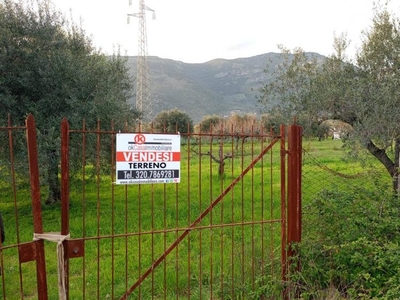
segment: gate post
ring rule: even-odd
[[[287,254],[289,273],[291,268],[292,259],[298,255],[297,249],[293,247],[295,244],[301,242],[302,216],[301,189],[302,163],[302,127],[297,125],[291,125],[288,129],[288,183],[287,218],[288,223],[287,228]],[[298,258],[296,263],[295,270],[300,271],[300,262]]]
[[[37,144],[35,120],[32,114],[29,114],[26,120],[26,126],[27,130],[26,132],[28,152],[29,168],[31,192],[34,233],[43,233],[42,215],[41,208],[40,184],[39,179],[38,157],[37,148]],[[38,299],[41,300],[48,300],[45,259],[44,250],[44,240],[41,239],[34,242],[36,252],[35,256],[36,264],[37,279]]]
[[[290,125],[288,133],[288,247],[289,245],[288,252],[289,257],[295,255],[296,251],[290,247],[293,243],[297,243],[301,242],[301,225],[302,221],[301,198],[301,187],[302,153],[302,127],[295,125]]]
[[[69,125],[68,120],[64,118],[61,125],[61,235],[66,236],[69,234]],[[69,279],[68,240],[63,240],[64,258],[64,285],[65,289],[66,299],[69,299]]]

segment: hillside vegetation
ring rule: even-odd
[[[152,56],[148,57],[150,77],[150,91],[153,104],[153,116],[157,115],[160,111],[174,109],[176,108],[189,114],[195,123],[201,120],[204,115],[228,115],[232,112],[251,113],[260,113],[261,109],[256,98],[262,85],[271,80],[273,75],[272,71],[283,62],[283,55],[279,53],[268,53],[246,58],[241,58],[229,60],[225,59],[217,59],[202,63],[187,63]],[[127,62],[132,76],[136,77],[136,66],[137,57],[129,57]],[[308,55],[323,56],[313,53],[308,53]],[[264,71],[269,64],[269,72]],[[133,104],[135,99],[131,99]]]

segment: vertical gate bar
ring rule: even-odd
[[[128,214],[129,210],[128,191],[128,185],[124,185],[124,202],[125,206],[124,225],[124,229],[125,235],[124,240],[125,260],[125,271],[124,269],[125,275],[125,280],[124,284],[126,289],[128,288],[128,271],[129,267],[128,242],[128,234],[127,236],[128,230],[128,219],[129,221]]]
[[[241,183],[241,280],[242,280],[240,285],[245,286],[245,242],[244,221],[245,220],[244,213],[245,208],[244,203],[244,180],[242,180]],[[241,134],[241,171],[243,174],[244,166],[244,160],[245,156],[244,149],[244,141],[243,143],[244,129],[242,125]],[[243,297],[243,290],[240,294],[241,297]]]
[[[69,126],[68,122],[66,118],[63,118],[61,125],[61,235],[65,235],[69,234]],[[66,299],[69,299],[69,264],[67,246],[68,241],[64,239],[63,243],[64,253],[64,271],[65,277]]]
[[[29,168],[32,203],[33,220],[35,233],[43,233],[40,188],[39,175],[38,158],[37,145],[35,119],[32,114],[29,114],[26,120],[26,125],[27,129],[26,133],[28,146],[28,150]],[[44,252],[44,241],[39,239],[36,243],[36,264],[38,296],[38,300],[48,300],[47,287],[46,270]]]
[[[13,196],[14,208],[14,212],[16,223],[16,228],[17,244],[20,244],[19,223],[18,219],[17,200],[17,190],[16,186],[17,186],[16,182],[15,167],[14,145],[13,138],[11,117],[9,113],[8,116],[8,128],[9,126],[8,133],[9,142],[10,160],[11,164],[12,184]],[[21,276],[22,272],[20,272]]]
[[[141,278],[142,274],[142,189],[142,185],[138,185],[138,216],[139,214],[138,221],[138,228],[139,232],[138,241],[138,278]],[[142,287],[143,286],[139,285],[138,290],[138,299],[142,299]]]
[[[61,210],[62,214],[61,227],[61,234],[65,235],[69,233],[69,125],[67,119],[64,118],[62,121],[61,134]]]
[[[188,169],[187,174],[189,191],[188,189],[188,198],[187,205],[188,217],[188,221],[187,225],[189,226],[191,222],[190,223],[191,217],[191,193],[190,189],[191,183],[191,150],[190,152],[191,146],[191,142],[192,134],[190,124],[188,121],[187,128],[187,133],[188,131],[187,140],[187,163]],[[191,286],[190,282],[191,276],[191,240],[192,239],[188,238],[188,244],[187,248],[188,252],[188,283],[189,281],[188,288],[188,299],[190,300],[191,290]]]
[[[101,175],[100,170],[101,164],[100,157],[101,147],[100,120],[97,121],[96,145],[96,180],[97,206],[96,210],[97,216],[97,286],[96,290],[97,294],[97,299],[100,299],[100,263],[101,261],[100,256],[101,251],[100,250],[100,234],[101,236],[100,229],[100,215],[101,217],[100,210],[101,207],[100,202],[101,197],[100,194]]]
[[[114,238],[115,230],[115,184],[111,184],[111,203],[112,203],[111,207],[112,211],[111,219],[111,231],[112,235],[111,242],[111,248],[112,254],[111,252],[112,265],[111,270],[112,268],[111,283],[112,281],[111,288],[111,299],[115,299],[115,286],[114,288],[115,282],[115,236]],[[115,159],[116,161],[116,148],[115,150],[116,145],[115,138],[116,140],[115,134],[111,134],[111,139],[111,183],[115,182],[116,178],[115,179],[116,171],[115,173],[116,164]],[[111,131],[114,132],[115,128],[114,121],[111,121]]]
[[[128,288],[128,271],[129,267],[128,262],[129,262],[128,247],[128,227],[129,213],[128,189],[128,185],[124,185],[124,213],[125,211],[124,218],[124,231],[125,235],[124,238],[125,262],[124,266],[125,266],[124,272],[125,276],[124,284],[126,289]],[[127,121],[124,128],[124,132],[129,132],[128,125]],[[140,127],[140,122],[138,125],[139,129]]]
[[[163,227],[164,231],[163,238],[163,251],[165,252],[167,248],[167,198],[167,184],[164,184],[163,189]],[[167,264],[165,260],[163,263],[163,285],[164,299],[166,299],[167,291]]]
[[[17,244],[20,244],[19,222],[18,213],[17,197],[16,178],[15,165],[14,146],[12,130],[12,126],[11,117],[8,113],[8,125],[9,129],[8,130],[9,143],[10,159],[11,165],[12,187],[13,193],[14,213],[16,229]],[[19,275],[20,293],[23,293],[22,275],[22,271],[21,264],[19,264]],[[4,267],[1,270],[2,279],[3,295],[3,299],[6,299],[6,295],[4,275]],[[3,255],[1,252],[1,265],[4,266]]]
[[[254,193],[254,168],[252,168],[251,171],[251,210],[252,218],[251,216],[252,223],[251,230],[252,234],[251,241],[252,247],[251,262],[252,268],[251,272],[252,276],[252,285],[253,293],[255,290],[255,258],[254,260],[255,254],[255,227],[254,223],[255,219],[254,217],[255,212]],[[253,162],[254,158],[254,122],[251,127],[251,159]]]
[[[280,134],[281,138],[280,149],[281,163],[280,161],[281,169],[280,173],[281,175],[281,185],[280,183],[281,189],[281,256],[282,276],[282,280],[284,283],[287,279],[287,271],[288,273],[287,264],[287,251],[286,247],[287,243],[287,231],[286,208],[286,145],[285,126],[281,124],[280,129]],[[287,296],[286,291],[284,291],[283,299],[288,299]]]
[[[154,185],[152,182],[150,185],[150,188],[151,216],[151,262],[154,263],[155,244],[154,234],[155,226],[154,216],[155,212],[154,195]],[[151,299],[154,300],[154,294],[155,288],[154,281],[155,279],[154,272],[152,272],[151,277]]]
[[[210,295],[210,299],[214,298],[213,297],[213,283],[212,285],[213,279],[213,234],[210,234],[209,237],[210,248],[209,249],[209,257],[210,279],[210,290],[209,288]],[[209,186],[210,190],[209,192],[210,202],[208,203],[212,203],[213,197],[213,190],[212,169],[213,171],[212,164],[213,164],[212,159],[209,160],[210,170],[210,177]],[[209,215],[209,224],[213,226],[213,211],[211,211]],[[218,148],[218,153],[220,150],[220,146],[221,148],[220,142],[223,138],[221,136],[219,142],[217,138]],[[210,152],[212,155],[213,151],[213,143],[211,143],[210,146]],[[218,171],[219,178],[221,179],[221,177],[220,170],[221,166],[220,164]],[[216,133],[218,133],[218,129],[215,129]]]
[[[151,229],[150,228],[151,235],[151,263],[154,263],[154,250],[155,252],[154,245],[154,185],[153,182],[150,186],[150,200],[151,220],[151,225],[150,223]],[[155,277],[154,276],[154,272],[152,272],[151,275],[151,299],[154,300],[154,287],[155,289],[154,281]],[[154,126],[153,128],[154,123],[151,123],[151,128],[150,132],[154,134]],[[177,122],[174,127],[178,126]],[[177,129],[175,128],[175,132],[177,132]]]
[[[264,174],[264,157],[263,157],[260,162],[261,166],[260,165],[261,170],[260,175],[261,188],[260,192],[261,192],[260,198],[261,204],[261,215],[260,217],[263,222],[265,218],[265,201]],[[265,283],[265,277],[264,275],[266,258],[265,260],[265,240],[264,242],[265,230],[264,223],[262,223],[261,226],[261,276],[262,280],[261,284],[264,285]],[[260,126],[260,132],[261,136],[260,143],[260,149],[263,149],[264,145],[264,126]]]
[[[179,300],[179,295],[178,291],[179,291],[178,285],[179,281],[179,269],[180,271],[179,263],[180,259],[179,258],[179,251],[178,247],[176,247],[175,252],[175,289],[177,292],[175,296],[177,300],[178,298]],[[176,216],[175,223],[175,228],[179,228],[179,189],[178,184],[174,184],[175,186],[175,218]],[[178,238],[179,234],[179,230],[176,230],[176,238]],[[177,133],[178,132],[177,123],[176,124],[175,133]],[[189,195],[189,191],[187,191],[188,193]],[[188,188],[190,187],[189,185]]]
[[[220,291],[224,291],[224,240],[224,236],[225,236],[224,232],[224,228],[221,229],[222,232],[220,236]],[[221,204],[220,223],[223,224],[224,222],[224,202],[221,202]],[[220,130],[222,135],[226,131],[226,127],[225,129],[223,123],[221,123],[221,128]],[[221,190],[225,189],[224,188],[224,177],[221,181]],[[221,157],[224,157],[223,153],[223,144],[222,146],[221,153]],[[225,176],[225,166],[224,168],[224,172],[223,176]]]
[[[155,212],[154,195],[154,185],[155,184],[151,183],[150,190],[150,195],[151,201],[150,199],[151,205],[151,262],[154,263],[155,242],[154,235],[155,225],[154,216]],[[152,272],[151,277],[151,299],[153,300],[154,298],[154,292],[155,288],[154,281],[155,279],[154,272]]]
[[[138,278],[141,278],[142,274],[142,185],[139,184],[138,187],[138,229],[139,233],[138,240]],[[138,290],[138,299],[142,299],[142,287],[143,286],[139,285]],[[140,132],[142,132],[142,125],[140,122],[139,131]]]
[[[82,123],[82,237],[85,238],[86,236],[86,123],[85,118]],[[82,277],[82,298],[86,300],[86,270],[85,268],[86,264],[86,260],[85,256],[83,256],[82,261],[82,268],[83,272]]]
[[[231,285],[230,283],[231,288],[230,290],[231,294],[231,298],[234,299],[234,291],[235,283],[234,285],[235,275],[235,243],[234,245],[235,230],[234,226],[231,226],[231,274]],[[235,193],[233,191],[231,194],[231,223],[234,224],[235,222],[235,214],[234,216],[235,207],[234,203],[235,197],[234,198]],[[231,153],[236,155],[234,156],[235,158],[238,153],[233,150],[235,150],[235,146],[234,145],[235,141],[233,131],[233,126],[234,124],[232,122],[230,131],[231,137]],[[232,159],[231,174],[232,178],[234,178],[234,169],[235,171],[234,164],[235,159]]]
[[[174,183],[175,187],[175,214],[176,218],[175,223],[175,228],[179,228],[179,185]],[[176,291],[179,291],[178,285],[179,281],[179,268],[180,270],[179,263],[180,259],[179,258],[179,251],[178,247],[176,247],[175,256],[175,277],[176,287]],[[176,230],[176,240],[179,236],[179,232],[180,231]],[[176,297],[176,299],[179,299],[179,295],[177,292]]]
[[[269,170],[270,182],[269,188],[270,192],[269,196],[270,198],[269,208],[270,210],[269,215],[271,220],[274,219],[274,201],[275,203],[274,190],[274,151],[270,151],[269,162],[270,166]],[[269,258],[270,256],[270,261],[274,261],[275,259],[275,224],[271,223],[270,226],[270,247],[269,249],[270,253]],[[270,268],[269,272],[270,270],[271,275],[275,275],[275,268],[274,264],[271,264]],[[272,129],[270,129],[270,133],[271,137],[275,135]],[[262,242],[264,243],[264,238],[263,238]],[[264,276],[263,278],[263,285],[264,283]],[[264,237],[264,233],[261,235]],[[264,230],[264,223],[263,225],[262,224]],[[264,217],[263,215],[263,219],[264,221]],[[264,147],[263,145],[262,150]],[[264,174],[264,172],[261,173]],[[264,180],[261,181],[264,182]]]
[[[202,187],[201,183],[202,173],[202,157],[200,153],[201,153],[202,149],[202,135],[199,136],[198,149],[198,158],[199,162],[198,166],[199,170],[198,173],[198,177],[199,185],[198,183],[199,189],[199,204],[200,210],[201,212],[202,206]],[[199,295],[202,295],[202,264],[203,266],[202,259],[202,232],[200,229],[199,234]],[[200,134],[202,131],[202,129],[200,125]],[[211,138],[211,143],[212,141],[212,136]]]

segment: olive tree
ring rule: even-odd
[[[2,108],[0,118],[5,119],[9,113],[14,121],[23,122],[28,113],[32,113],[36,120],[41,158],[41,166],[47,168],[47,175],[45,179],[49,189],[48,202],[58,201],[60,194],[60,188],[58,175],[60,132],[60,125],[62,118],[66,117],[72,125],[80,123],[84,117],[88,127],[95,126],[97,120],[101,119],[103,124],[112,119],[127,120],[133,112],[127,101],[131,95],[131,84],[125,60],[118,53],[109,58],[95,48],[83,29],[66,19],[48,0],[37,0],[27,1],[0,0],[0,104]]]
[[[320,123],[327,119],[338,119],[353,126],[348,140],[355,141],[365,147],[386,169],[393,181],[393,190],[399,190],[400,114],[400,22],[398,18],[391,14],[385,9],[376,8],[371,28],[363,33],[363,42],[353,62],[346,57],[346,50],[349,44],[345,35],[334,38],[334,54],[328,57],[323,58],[305,53],[302,49],[295,49],[294,53],[282,47],[284,62],[276,71],[275,80],[265,85],[261,90],[260,100],[269,111],[281,114],[291,119],[296,115],[308,115],[310,123]],[[279,105],[271,105],[271,99],[280,99]]]
[[[161,132],[174,133],[178,132],[183,133],[187,133],[193,131],[193,121],[187,113],[174,108],[173,110],[162,111],[154,118],[153,125],[155,130]]]
[[[224,118],[222,116],[214,115],[206,115],[208,116],[204,116],[201,121],[197,124],[196,129],[199,133],[204,132],[211,132],[214,127],[219,125],[220,124],[224,121]]]

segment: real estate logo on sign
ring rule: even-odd
[[[117,135],[116,144],[116,184],[164,183],[176,183],[180,182],[180,135],[152,134],[140,134],[122,133]]]

